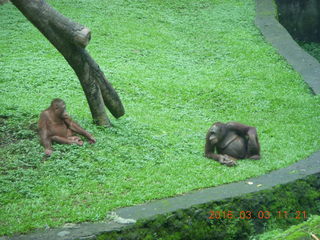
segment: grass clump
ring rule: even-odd
[[[312,216],[312,217],[308,219],[308,221],[302,223],[291,227],[284,231],[279,229],[267,232],[263,234],[253,238],[253,240],[257,239],[258,240],[275,240],[279,239],[288,240],[313,240],[320,237],[320,216]]]
[[[82,90],[75,75],[63,58],[37,30],[10,4],[0,5],[0,107],[1,111],[0,186],[0,236],[48,226],[53,227],[69,222],[102,221],[110,210],[183,193],[192,190],[241,180],[266,173],[275,169],[287,166],[309,155],[319,149],[320,112],[319,97],[313,97],[303,80],[263,38],[253,23],[255,13],[253,0],[228,0],[131,1],[127,0],[87,1],[51,0],[47,1],[63,14],[89,27],[94,35],[87,49],[103,70],[120,95],[126,109],[126,115],[119,120],[113,119],[114,128],[106,129],[92,125],[90,113]],[[237,121],[257,127],[262,149],[262,159],[258,161],[243,160],[234,168],[228,168],[203,157],[204,140],[207,129],[215,121]],[[31,125],[35,124],[41,111],[56,97],[64,99],[70,114],[86,129],[96,137],[97,143],[93,145],[86,144],[82,147],[55,145],[53,156],[44,161],[41,147]]]

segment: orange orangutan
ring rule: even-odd
[[[96,141],[91,134],[82,128],[70,118],[66,111],[66,105],[64,101],[56,97],[51,103],[50,107],[45,110],[41,113],[38,125],[40,140],[45,149],[45,154],[49,156],[52,154],[52,143],[55,142],[65,144],[76,144],[82,146],[83,142],[80,137],[74,136],[75,132],[84,136],[88,139],[89,143],[95,143]]]

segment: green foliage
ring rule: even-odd
[[[312,217],[308,219],[308,221],[302,223],[291,227],[288,229],[284,231],[280,230],[279,229],[268,232],[265,233],[256,237],[255,239],[264,240],[275,240],[279,239],[290,240],[312,240],[316,239],[311,235],[313,235],[319,238],[320,236],[320,216],[312,216]]]
[[[309,43],[302,42],[301,41],[300,46],[303,48],[311,55],[317,59],[319,62],[320,60],[320,43],[313,42]]]
[[[310,236],[311,229],[315,235],[319,232],[319,219],[312,218],[307,222],[305,222],[309,215],[320,212],[320,194],[319,190],[320,186],[320,175],[318,174],[295,182],[277,186],[271,189],[256,192],[240,196],[236,198],[231,198],[218,202],[210,202],[164,215],[157,215],[153,219],[141,220],[134,225],[121,230],[102,234],[97,238],[101,240],[123,239],[127,240],[150,239],[160,239],[164,240],[175,239],[191,240],[222,239],[230,240],[241,239],[247,240],[270,239],[293,239],[297,240],[299,238],[286,238],[283,236]],[[289,225],[302,223],[295,228],[291,228],[282,235],[279,229],[286,229]],[[262,235],[256,235],[271,229],[278,229]],[[211,214],[212,210],[216,214]],[[286,211],[286,216],[282,213]],[[270,235],[274,233],[276,237]],[[231,211],[231,215],[227,214]]]
[[[83,92],[76,76],[63,58],[37,30],[10,4],[0,5],[0,130],[0,236],[48,226],[53,227],[67,222],[102,221],[110,210],[183,193],[192,190],[241,180],[287,166],[319,149],[320,143],[319,137],[320,123],[319,97],[312,96],[303,80],[263,38],[253,23],[255,13],[253,0],[205,0],[201,1],[189,0],[170,1],[150,0],[137,1],[129,0],[88,1],[50,0],[49,3],[66,16],[89,27],[93,34],[88,50],[119,93],[126,109],[126,115],[118,120],[111,118],[115,128],[105,129],[91,124],[91,117]],[[239,161],[239,167],[228,168],[203,157],[204,139],[207,130],[214,121],[238,121],[257,127],[262,148],[262,159],[258,161]],[[85,128],[96,137],[97,143],[93,145],[85,143],[84,147],[55,145],[53,156],[45,160],[34,129],[39,114],[56,96],[66,100],[69,113]]]

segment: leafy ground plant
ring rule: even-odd
[[[320,61],[320,43],[312,42],[308,43],[304,42],[300,43],[299,43],[301,47],[305,49],[308,53],[314,57],[319,61]]]
[[[279,239],[294,240],[298,240],[302,239],[307,240],[314,240],[320,237],[320,216],[313,216],[305,222],[295,226],[290,227],[290,228],[285,231],[281,230],[274,230],[263,234],[253,238],[251,239],[253,240],[257,239],[262,240],[275,240]]]
[[[302,79],[264,39],[254,24],[255,11],[253,0],[181,0],[177,1],[161,0],[132,1],[128,0],[89,1],[49,0],[50,4],[66,16],[89,27],[94,34],[88,49],[119,93],[126,108],[126,115],[119,120],[113,119],[114,128],[106,129],[93,125],[85,98],[77,78],[65,61],[38,31],[10,4],[0,5],[0,114],[0,236],[46,227],[54,227],[69,222],[102,221],[112,209],[176,195],[193,190],[241,180],[266,173],[275,169],[287,166],[309,155],[319,149],[320,112],[318,96],[312,96]],[[257,127],[262,149],[262,159],[258,161],[241,160],[236,168],[228,168],[203,157],[205,133],[210,126],[215,121],[237,121]],[[96,137],[97,143],[93,145],[86,144],[82,147],[59,145],[54,146],[54,154],[48,159],[43,159],[43,150],[38,141],[34,127],[41,111],[56,97],[66,100],[69,113],[85,128]]]

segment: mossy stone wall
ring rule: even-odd
[[[278,14],[279,22],[284,26],[294,39],[301,41],[310,42],[320,42],[320,0],[275,0],[278,8]]]

